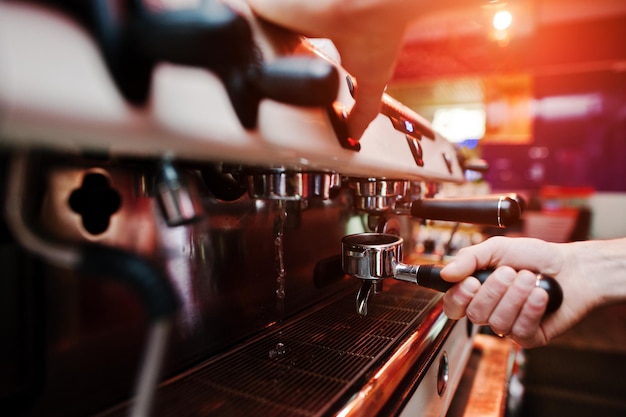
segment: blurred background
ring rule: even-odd
[[[570,208],[590,210],[588,236],[596,238],[626,236],[626,219],[622,214],[626,209],[626,22],[626,3],[622,0],[512,0],[487,3],[480,9],[474,5],[440,14],[415,24],[410,31],[388,92],[432,121],[435,127],[460,145],[468,155],[485,159],[491,167],[484,180],[496,191],[516,191],[526,196],[533,209],[541,209],[548,215],[561,208],[560,218],[541,216],[531,211],[527,219],[530,235],[554,223],[557,229],[572,216]],[[542,233],[539,237],[562,241],[569,236]]]

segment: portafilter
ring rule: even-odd
[[[380,282],[386,278],[394,278],[401,281],[409,282],[441,292],[447,292],[455,283],[444,280],[440,274],[443,265],[432,264],[412,265],[402,263],[402,252],[403,238],[395,235],[380,233],[359,233],[346,236],[342,239],[342,268],[345,273],[363,280],[364,286],[357,297],[357,311],[361,314],[367,314],[367,299],[372,285],[379,287]],[[543,288],[549,296],[546,314],[556,311],[562,303],[563,295],[560,285],[553,277],[538,273],[536,282],[536,286]],[[472,276],[476,277],[481,283],[485,282],[494,270],[490,269],[482,269],[474,272]]]

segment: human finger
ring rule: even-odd
[[[465,248],[460,250],[455,258],[455,259],[444,266],[440,272],[441,277],[445,280],[451,282],[458,282],[465,279],[477,270],[477,262],[475,258],[469,254],[466,256],[459,256]]]
[[[465,316],[467,305],[470,303],[474,296],[481,286],[480,282],[475,277],[470,277],[449,289],[444,296],[443,303],[444,312],[449,319],[457,320]]]
[[[356,81],[354,93],[355,103],[349,111],[347,120],[349,136],[354,140],[358,140],[374,118],[379,114],[383,92],[387,84],[392,77],[396,61],[401,49],[408,20],[398,18],[399,15],[388,13],[396,9],[394,5],[382,3],[376,4],[354,3],[349,5],[339,1],[328,1],[304,2],[292,0],[249,0],[250,5],[257,14],[265,19],[310,37],[321,37],[331,39],[341,57],[341,64]],[[386,14],[388,19],[397,23],[392,25],[379,25],[380,14]]]
[[[517,274],[516,271],[508,267],[500,267],[495,270],[483,283],[467,307],[466,314],[469,320],[475,324],[480,325],[484,325],[488,324],[489,318],[496,307],[513,282]]]
[[[564,256],[562,252],[556,244],[530,238],[512,238],[497,236],[488,239],[478,244],[466,247],[459,250],[453,261],[444,267],[441,272],[442,278],[451,282],[455,282],[464,278],[475,270],[506,265],[518,270],[524,269],[541,272],[550,275],[555,275],[562,269]]]
[[[536,274],[526,270],[518,272],[514,280],[500,300],[492,312],[488,320],[488,325],[496,334],[503,335],[507,335],[511,333],[512,328],[531,292],[536,285]]]
[[[372,121],[379,113],[381,105],[382,97],[384,90],[384,85],[371,88],[371,92],[367,93],[355,93],[355,103],[349,113],[347,119],[349,135],[353,140],[359,140]]]
[[[548,296],[546,292],[540,288],[537,287],[532,290],[522,308],[519,315],[511,329],[510,336],[523,347],[532,347],[546,344],[548,340],[546,336],[541,329],[541,325],[547,305],[548,300]]]
[[[332,23],[331,19],[332,15],[328,8],[332,4],[325,5],[324,2],[303,2],[299,0],[246,0],[257,16],[281,26],[309,36],[317,36],[315,32],[328,30],[325,22]]]

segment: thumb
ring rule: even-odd
[[[472,258],[462,258],[460,259],[456,259],[444,266],[440,272],[441,277],[445,280],[451,282],[458,282],[470,276],[477,270],[476,263],[472,261]]]

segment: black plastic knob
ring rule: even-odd
[[[493,226],[503,228],[515,223],[521,218],[521,210],[519,205],[515,200],[508,196],[484,196],[482,197],[454,198],[432,198],[416,200],[411,205],[411,214],[415,217],[424,219],[450,221]]]
[[[331,63],[315,57],[285,57],[272,62],[263,64],[258,79],[254,80],[254,84],[258,90],[261,96],[284,103],[301,106],[316,106],[323,107],[331,105],[336,98],[339,86],[339,75],[337,70]]]

